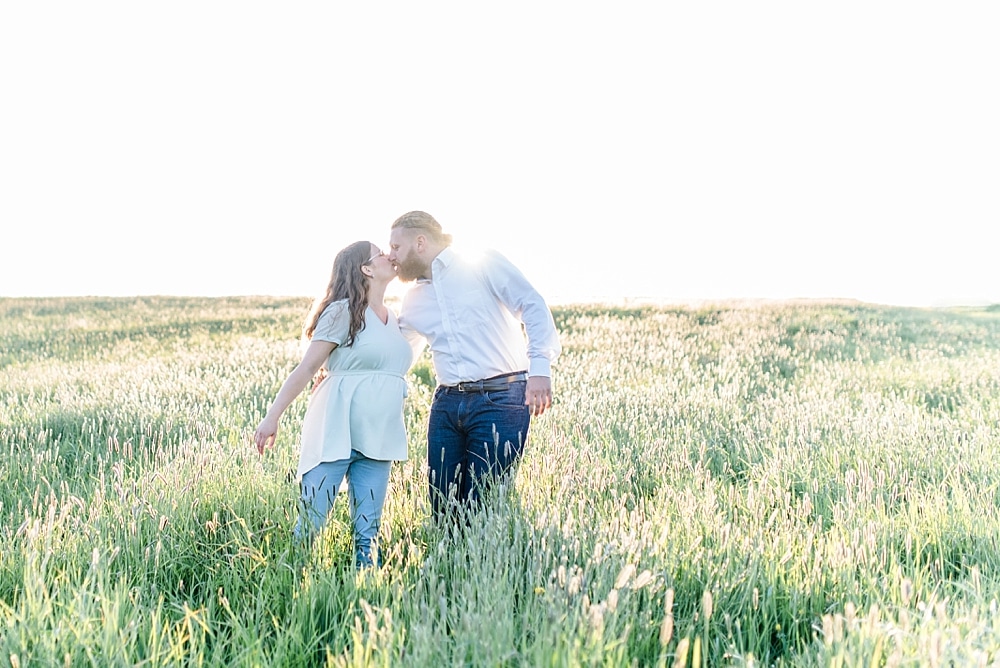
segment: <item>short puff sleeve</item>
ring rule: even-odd
[[[331,303],[324,310],[317,321],[311,340],[331,342],[341,346],[348,336],[350,320],[350,313],[347,300],[340,300]]]

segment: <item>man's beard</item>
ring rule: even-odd
[[[427,267],[418,259],[411,255],[403,260],[397,260],[396,266],[398,280],[405,282],[409,282],[425,276]]]

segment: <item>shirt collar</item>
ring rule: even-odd
[[[440,276],[441,272],[449,267],[453,263],[457,256],[454,250],[450,246],[443,248],[431,263],[432,271],[432,275]],[[416,283],[429,283],[433,280],[429,278],[419,278]]]

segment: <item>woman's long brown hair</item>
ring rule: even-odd
[[[347,347],[353,345],[357,334],[365,328],[365,312],[368,305],[368,283],[360,267],[370,262],[372,244],[368,241],[358,241],[341,250],[335,258],[329,283],[324,296],[315,301],[306,319],[303,331],[304,338],[311,339],[321,314],[331,302],[347,299],[350,316],[348,336],[343,345]]]

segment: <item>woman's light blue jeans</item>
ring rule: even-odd
[[[347,478],[349,500],[355,550],[355,566],[359,569],[376,565],[381,566],[381,559],[378,552],[377,537],[388,486],[391,462],[371,459],[353,449],[350,458],[331,462],[323,462],[304,474],[301,481],[301,501],[300,514],[294,532],[297,539],[310,541],[325,526],[342,481]]]

